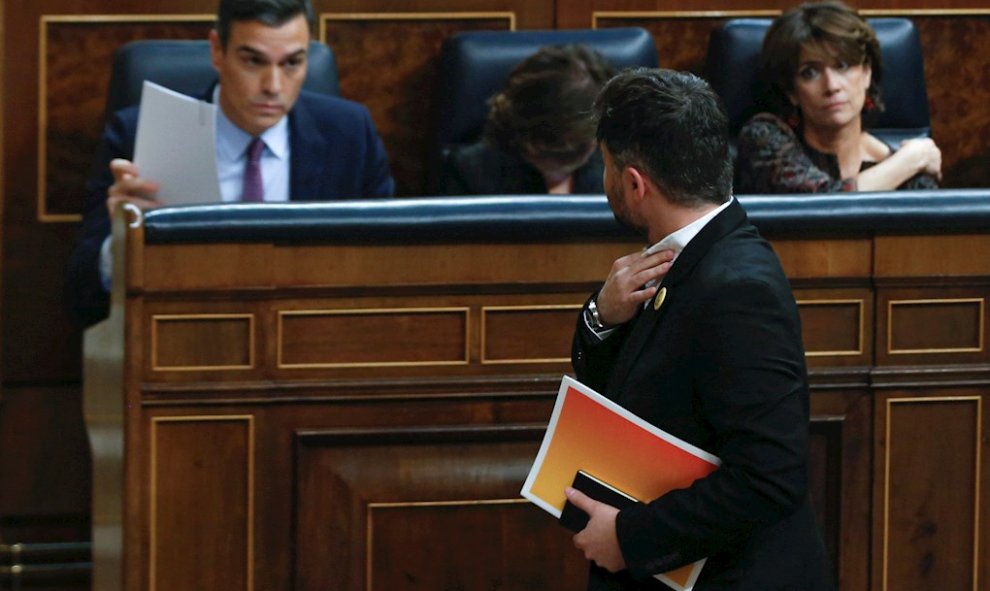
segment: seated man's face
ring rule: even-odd
[[[305,77],[310,34],[306,18],[301,14],[277,27],[270,27],[259,21],[234,21],[231,25],[226,47],[221,47],[216,30],[210,33],[212,62],[219,75],[220,85],[219,102],[224,114],[238,127],[252,136],[258,135],[275,124],[290,111],[297,99]]]

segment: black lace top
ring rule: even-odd
[[[735,184],[734,189],[737,194],[797,193],[857,191],[855,178],[841,179],[837,156],[820,152],[806,144],[802,134],[798,133],[778,117],[768,113],[762,113],[755,116],[743,126],[738,137]],[[919,173],[899,186],[898,190],[939,188],[936,179],[930,175]],[[861,171],[871,167],[876,162],[862,162]],[[888,145],[893,153],[898,147]]]

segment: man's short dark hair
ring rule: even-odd
[[[226,49],[232,23],[236,21],[259,21],[270,27],[278,27],[295,18],[301,14],[305,16],[311,35],[315,29],[315,17],[310,0],[220,0],[217,16],[216,28],[222,49]]]
[[[608,82],[596,100],[595,108],[598,121],[597,138],[608,150],[615,166],[620,170],[627,166],[635,166],[650,177],[671,201],[682,205],[695,206],[707,202],[721,204],[731,196],[733,172],[730,153],[727,117],[722,102],[705,81],[692,74],[663,69],[638,68],[624,71]]]

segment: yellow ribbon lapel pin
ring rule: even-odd
[[[657,293],[654,300],[653,306],[655,311],[658,311],[664,302],[667,294],[667,287],[661,287]]]

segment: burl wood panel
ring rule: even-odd
[[[297,591],[388,589],[489,589],[498,588],[559,590],[582,588],[587,573],[586,561],[572,546],[569,533],[534,505],[519,504],[519,491],[538,449],[543,427],[505,427],[380,428],[360,431],[332,430],[303,432],[297,436],[296,587]]]
[[[990,185],[990,145],[985,139],[990,136],[990,87],[986,83],[986,72],[990,71],[990,52],[986,51],[985,41],[990,34],[990,15],[984,11],[982,15],[934,16],[911,16],[919,31],[925,58],[925,71],[932,122],[932,136],[942,151],[943,165],[943,187],[985,187]]]
[[[188,589],[248,591],[253,590],[254,514],[254,423],[252,417],[215,415],[199,417],[152,417],[150,435],[150,522],[146,533],[149,541],[148,590],[153,591]]]
[[[908,581],[913,589],[945,589],[978,591],[985,582],[976,580],[979,526],[978,521],[982,404],[981,395],[936,398],[890,397],[879,413],[885,427],[884,443],[878,450],[887,452],[878,457],[882,490],[875,515],[878,545],[874,549],[874,555],[879,564],[875,571],[875,589],[883,591],[902,589]]]
[[[710,32],[725,20],[721,15],[714,14],[710,17],[682,17],[671,14],[657,13],[653,15],[646,14],[637,16],[600,16],[594,20],[598,28],[631,27],[643,27],[653,36],[657,49],[659,67],[693,72],[701,75]]]
[[[151,318],[151,350],[150,361],[153,371],[169,370],[250,369],[254,364],[254,319],[252,315],[156,315]]]
[[[509,30],[512,26],[511,14],[473,18],[468,14],[451,13],[443,15],[366,15],[362,18],[327,15],[322,17],[327,31],[325,42],[332,47],[337,61],[342,95],[363,104],[369,108],[389,156],[392,174],[396,181],[398,195],[422,195],[425,188],[431,101],[436,81],[438,58],[442,41],[456,32],[474,30]]]
[[[551,361],[569,362],[572,336],[581,305],[536,307],[526,306],[486,307],[482,309],[482,363],[533,363]]]
[[[278,364],[280,368],[443,365],[468,364],[468,308],[425,309],[386,309],[314,310],[284,311],[279,314]]]
[[[132,40],[151,38],[205,39],[213,23],[211,16],[204,17],[205,22],[168,22],[170,17],[162,16],[162,22],[118,21],[82,20],[75,22],[68,20],[48,21],[42,29],[47,52],[42,56],[44,72],[39,118],[43,142],[40,174],[41,216],[72,216],[82,211],[85,183],[103,130],[104,112],[114,50]]]

